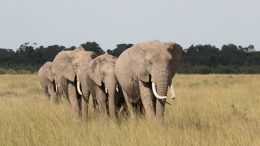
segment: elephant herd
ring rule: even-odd
[[[156,40],[136,44],[122,53],[118,58],[108,54],[97,56],[94,52],[86,51],[82,48],[78,48],[74,50],[59,52],[52,62],[46,62],[40,69],[38,73],[41,86],[44,92],[52,101],[56,103],[60,101],[62,97],[70,109],[73,118],[86,119],[88,115],[89,102],[90,94],[92,97],[94,111],[99,113],[104,116],[108,116],[114,119],[118,118],[119,111],[124,111],[131,117],[135,117],[138,112],[145,114],[148,120],[154,120],[163,121],[166,100],[168,89],[171,94],[171,98],[175,98],[175,92],[172,84],[172,80],[181,61],[182,48],[179,44],[172,42],[163,42]]]

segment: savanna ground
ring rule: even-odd
[[[91,111],[88,121],[82,122],[76,122],[71,119],[65,104],[54,105],[45,100],[45,96],[40,90],[36,75],[0,75],[0,146],[9,145],[31,145],[35,146],[40,145],[60,145],[64,146],[68,145],[72,146],[83,145],[97,145],[108,146],[127,145],[131,146],[138,145],[142,146],[175,145],[184,146],[188,145],[197,146],[260,146],[260,75],[176,75],[174,82],[177,96],[177,100],[174,101],[168,100],[172,105],[166,105],[165,124],[161,126],[150,124],[142,118],[135,120],[122,120],[117,124],[111,121],[102,119]]]

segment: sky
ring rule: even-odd
[[[6,48],[17,49],[22,44],[26,42],[36,43],[45,46],[57,44],[67,46],[65,47],[77,46],[87,41],[96,41],[104,50],[113,49],[120,43],[134,43],[157,39],[163,41],[174,41],[186,48],[193,44],[211,44],[220,47],[224,44],[232,43],[238,45],[246,46],[253,44],[256,50],[260,50],[260,0],[0,0],[0,48]]]

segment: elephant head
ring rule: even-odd
[[[39,70],[39,78],[41,86],[44,90],[47,95],[50,96],[51,96],[51,98],[53,102],[57,102],[58,101],[57,96],[58,96],[57,93],[57,87],[55,83],[54,76],[52,72],[53,63],[48,61],[48,62],[45,63]]]
[[[61,52],[56,56],[54,60],[54,64],[55,68],[54,69],[55,75],[58,74],[64,77],[70,81],[73,82],[77,79],[75,78],[80,76],[80,72],[84,72],[82,67],[87,66],[86,64],[90,62],[90,60],[96,56],[94,52],[86,51],[82,48],[78,48],[72,51],[65,51]]]
[[[97,86],[101,87],[108,96],[109,109],[109,113],[111,117],[115,117],[115,107],[116,97],[115,93],[119,91],[118,87],[118,83],[116,77],[114,67],[115,69],[116,58],[111,55],[107,54],[105,54],[98,57],[91,61],[90,66],[89,73],[89,77],[94,81]]]
[[[43,74],[49,81],[54,82],[54,77],[52,73],[52,69],[53,63],[49,61],[47,61],[41,68],[40,70],[44,73]]]
[[[154,94],[156,98],[161,99],[165,99],[167,96],[168,86],[170,86],[172,81],[172,79],[176,72],[177,68],[180,63],[181,60],[182,48],[179,44],[172,42],[162,42],[155,40],[156,41],[151,41],[143,43],[137,44],[130,49],[129,53],[131,64],[132,69],[138,78],[140,80],[144,82],[151,82],[153,94]],[[173,87],[171,86],[173,96],[174,96],[175,99],[175,95]]]
[[[53,73],[56,78],[58,77],[56,76],[62,76],[69,80],[69,81],[74,82],[76,74],[72,64],[71,57],[71,53],[72,55],[73,51],[63,51],[61,52],[54,58],[53,63]]]

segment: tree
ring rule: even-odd
[[[119,57],[121,53],[128,49],[129,48],[133,46],[133,44],[118,44],[116,48],[113,50],[107,50],[108,53],[116,57]]]
[[[245,47],[238,45],[228,44],[224,45],[220,49],[212,45],[192,45],[188,48],[183,50],[183,54],[182,58],[183,62],[180,67],[179,72],[184,73],[260,73],[260,51],[255,51],[254,45],[250,45]],[[77,47],[73,46],[68,48],[60,45],[42,46],[37,47],[37,43],[31,43],[27,42],[23,44],[15,51],[11,49],[4,49],[0,48],[0,67],[2,71],[6,69],[8,70],[11,69],[16,70],[23,69],[31,71],[35,71],[47,61],[52,61],[59,52],[65,50],[73,50]],[[80,45],[87,51],[92,51],[100,55],[104,53],[100,46],[95,42],[87,42]],[[115,49],[111,50],[107,50],[108,53],[117,57],[123,52],[134,45],[132,44],[122,43],[124,44],[118,44]]]
[[[244,60],[246,56],[246,52],[243,51],[243,49],[238,49],[240,48],[233,44],[229,44],[227,45],[223,45],[221,50],[221,54],[222,60],[223,65],[232,65],[236,66],[245,64],[244,63]]]
[[[94,42],[87,42],[80,45],[82,47],[87,51],[92,51],[96,53],[98,55],[104,54],[105,52],[99,45],[98,43]]]

